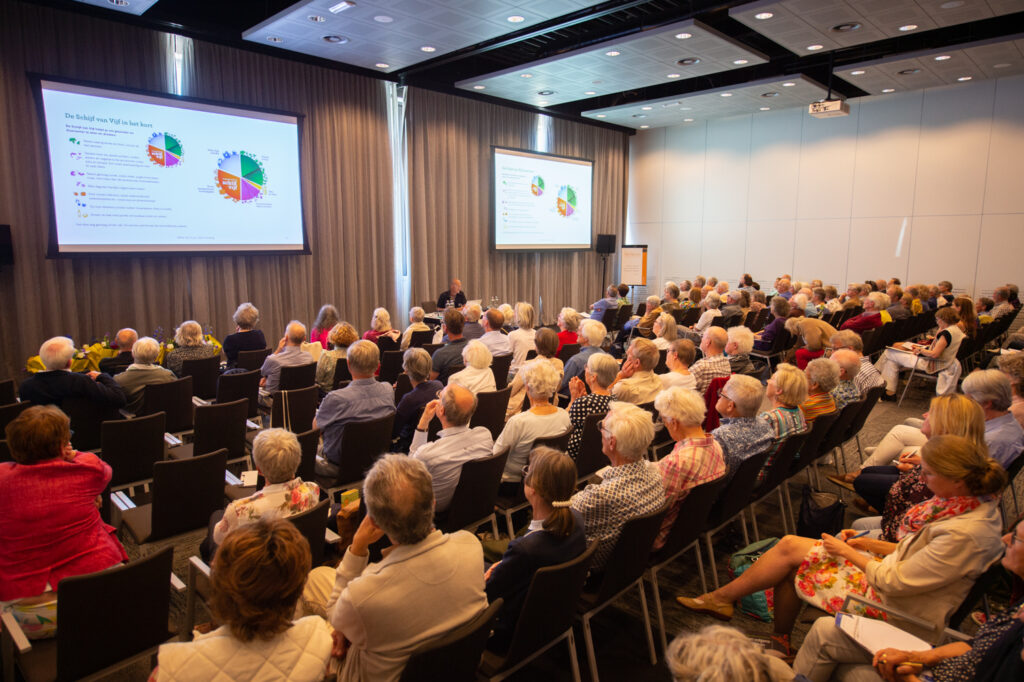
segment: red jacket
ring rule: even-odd
[[[563,346],[569,344],[575,344],[579,343],[578,337],[578,333],[572,331],[566,330],[558,332],[559,344],[556,353],[561,351]]]
[[[62,578],[104,570],[127,559],[127,555],[115,536],[116,530],[102,521],[94,502],[111,478],[111,467],[92,453],[77,453],[74,462],[57,458],[30,465],[8,462],[0,463],[0,602],[29,597],[44,593],[48,582],[54,590]]]
[[[841,330],[852,330],[859,333],[880,327],[883,325],[880,313],[874,312],[869,313],[863,313],[848,320],[841,325]]]

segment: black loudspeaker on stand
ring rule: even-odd
[[[602,257],[602,266],[601,273],[602,289],[607,283],[605,278],[606,268],[606,263],[608,256],[615,253],[616,245],[616,234],[598,234],[596,244],[596,252]]]

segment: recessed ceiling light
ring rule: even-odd
[[[391,23],[394,21],[393,17],[386,15],[374,15],[374,21],[380,23]]]
[[[669,73],[671,74],[666,74],[666,77],[669,78],[679,78],[680,76],[680,74],[676,73]]]
[[[129,5],[129,0],[108,0],[109,4],[119,7],[125,7]]]
[[[771,107],[763,106],[758,109],[761,111],[769,111]]]
[[[584,94],[590,96],[598,94],[595,92],[597,91],[585,91]]]
[[[695,120],[692,118],[684,118],[683,121],[686,122],[692,122]]]
[[[478,90],[482,90],[486,89],[486,86],[477,84],[479,85],[473,85],[473,89]]]
[[[266,40],[273,43],[280,43],[284,40],[283,39],[277,36],[267,36]]]
[[[951,9],[959,7],[964,5],[966,3],[962,0],[951,0],[951,1],[943,3],[940,6],[941,9]]]
[[[385,69],[390,67],[390,65],[386,63],[380,62],[379,62],[374,65],[378,68],[380,68]]]
[[[606,114],[596,114],[596,117],[599,118],[606,118]]]
[[[507,17],[507,21],[511,23],[520,23],[526,20],[524,16],[518,15],[512,15]]]
[[[322,23],[326,21],[326,18],[320,15],[311,15],[307,17],[309,21],[316,23]]]
[[[913,75],[921,72],[921,68],[909,68],[898,71],[898,75]]]
[[[677,64],[681,66],[690,66],[698,64],[701,60],[698,58],[692,57],[684,58],[677,61]]]
[[[945,61],[951,59],[951,55],[941,55],[934,57],[935,62],[936,61]]]
[[[551,90],[541,90],[536,93],[541,96],[549,96],[555,94],[555,91]]]
[[[811,51],[817,51],[823,49],[823,45],[819,44],[814,44],[807,46],[806,50]]]
[[[339,35],[326,35],[322,37],[323,41],[334,44],[344,44],[349,42],[349,38]]]
[[[647,125],[641,125],[640,128],[642,129],[646,129],[650,127]]]
[[[521,76],[519,77],[526,78],[532,78],[532,74],[528,73],[524,73],[519,75]]]
[[[428,53],[432,53],[436,51],[436,47],[425,45],[420,48],[422,52]]]
[[[898,30],[902,32],[907,32],[915,30],[919,27],[915,24],[908,24],[906,25],[900,26]]]
[[[886,88],[882,90],[882,93],[887,93],[885,94],[891,93],[895,91],[893,88]]]
[[[732,95],[732,93],[727,92],[725,93],[720,93],[720,96],[723,97],[731,97]]]
[[[641,107],[641,110],[645,111],[649,111],[652,110],[653,107],[649,106],[645,106]]]
[[[1007,68],[1011,66],[1011,63],[1000,63],[993,65],[993,68],[1000,69],[1002,69]]]
[[[770,12],[761,12],[753,16],[757,20],[766,20],[772,18],[774,15]]]
[[[781,84],[784,87],[793,87],[796,85],[795,82],[785,82]]]
[[[761,94],[761,97],[769,98],[778,96],[779,93],[775,91],[769,91]]]
[[[620,52],[615,50],[612,50],[605,52],[605,56],[613,57],[621,55],[620,54]]]
[[[692,37],[692,33],[683,32],[681,33],[675,34],[675,38],[678,39],[683,40],[688,39]]]
[[[735,65],[744,65],[750,62],[747,61],[749,60],[743,59],[737,59],[732,62]]]
[[[538,101],[538,106],[542,107],[546,107],[548,104],[548,102],[546,101],[540,101],[539,103]]]
[[[834,32],[841,33],[849,32],[858,30],[861,28],[861,24],[857,22],[847,22],[838,24],[829,29]]]
[[[972,80],[973,76],[964,76],[957,78],[958,81],[963,82]]]
[[[351,0],[342,0],[329,8],[329,11],[336,14],[352,7],[353,7],[357,4]]]
[[[854,76],[862,75],[866,72],[863,70],[855,70],[850,72],[850,76]]]

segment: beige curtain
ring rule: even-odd
[[[161,327],[168,336],[183,319],[194,318],[221,338],[234,330],[231,315],[239,301],[252,301],[262,312],[261,326],[272,344],[292,317],[310,323],[321,303],[330,302],[359,329],[368,328],[371,311],[376,305],[394,306],[391,182],[384,89],[379,81],[322,68],[196,41],[190,95],[304,113],[302,144],[305,221],[312,254],[299,256],[96,258],[45,260],[50,215],[44,137],[26,71],[165,92],[167,88],[165,44],[162,33],[11,0],[0,3],[0,168],[0,224],[11,224],[16,265],[0,268],[0,377],[20,377],[26,358],[35,353],[42,339],[58,334],[71,335],[80,345],[127,325],[146,335]]]
[[[605,277],[601,272],[601,258],[594,252],[525,254],[497,253],[489,247],[491,145],[531,149],[537,124],[537,114],[411,87],[406,95],[413,302],[435,300],[453,276],[461,279],[469,297],[487,300],[494,295],[504,302],[524,300],[537,306],[543,298],[543,323],[554,322],[562,306],[582,308],[603,296],[603,288],[615,275],[616,262],[609,258]],[[594,159],[594,233],[615,234],[621,242],[625,217],[629,141],[626,134],[581,123],[553,119],[549,153]]]

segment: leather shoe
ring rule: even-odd
[[[686,608],[694,612],[708,614],[720,620],[727,621],[732,619],[734,608],[731,603],[719,603],[712,600],[709,593],[696,598],[677,597],[677,601]]]

